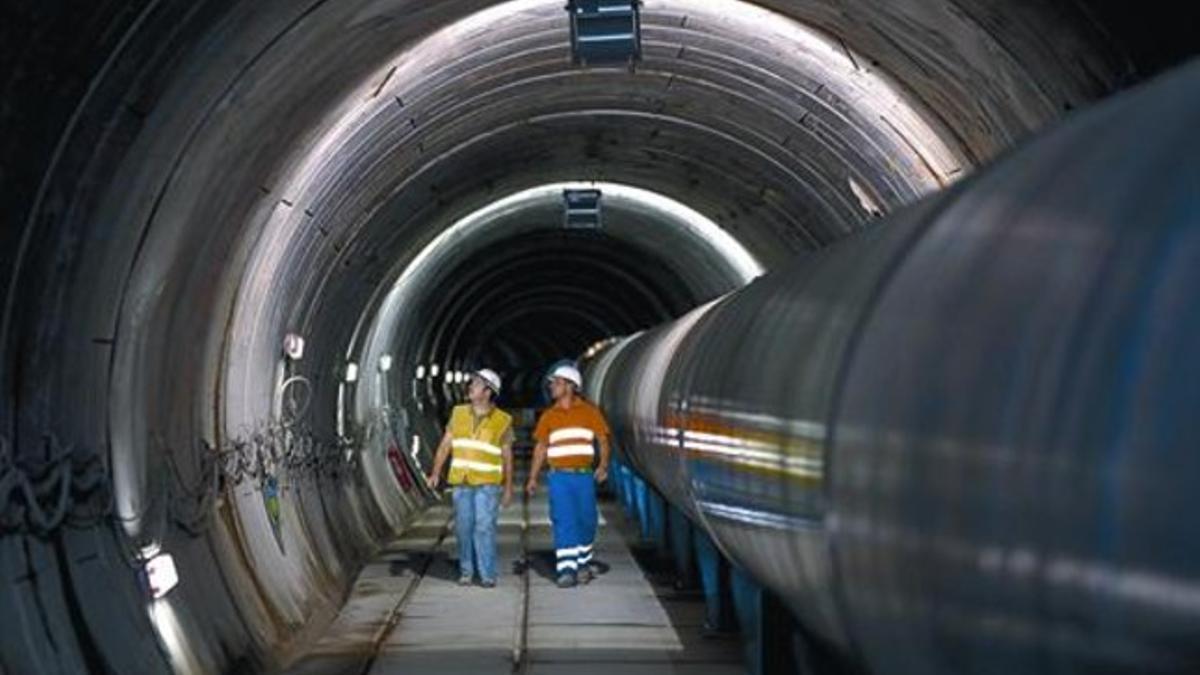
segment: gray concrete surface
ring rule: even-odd
[[[698,595],[680,592],[650,579],[635,558],[636,533],[614,503],[603,505],[596,559],[607,568],[592,584],[559,590],[553,582],[552,543],[545,491],[530,501],[527,545],[522,545],[523,506],[515,504],[502,512],[499,531],[500,581],[495,589],[457,585],[456,543],[451,527],[439,544],[438,537],[451,515],[449,504],[433,508],[399,540],[391,543],[362,570],[343,609],[325,634],[288,672],[298,675],[420,672],[457,673],[514,673],[513,647],[520,642],[523,581],[520,562],[528,556],[529,613],[524,653],[516,672],[581,675],[621,669],[622,675],[673,673],[692,675],[730,675],[744,672],[737,640],[702,637],[703,602]]]

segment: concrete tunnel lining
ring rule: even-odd
[[[353,131],[346,137],[333,142],[321,141],[320,145],[324,146],[325,150],[319,157],[336,173],[336,180],[343,184],[367,185],[369,189],[379,190],[381,194],[386,194],[389,189],[398,195],[397,201],[424,193],[419,188],[423,182],[427,184],[429,189],[437,198],[435,205],[440,206],[444,203],[461,203],[466,201],[465,196],[461,194],[465,190],[461,188],[459,194],[455,194],[454,189],[445,187],[445,185],[458,186],[461,182],[454,177],[460,175],[452,162],[457,159],[456,154],[466,154],[467,158],[458,161],[477,168],[480,164],[470,157],[470,149],[477,144],[495,143],[497,139],[502,139],[508,136],[519,138],[522,145],[533,147],[531,154],[541,160],[541,166],[531,168],[535,176],[542,172],[546,175],[561,175],[562,169],[556,167],[563,161],[554,155],[542,157],[536,153],[540,143],[544,147],[558,144],[563,136],[570,137],[571,124],[576,124],[582,121],[595,125],[594,117],[581,117],[576,113],[572,112],[564,117],[560,114],[552,112],[550,116],[541,116],[537,117],[541,124],[552,124],[560,118],[567,120],[565,130],[556,130],[543,136],[538,140],[532,140],[532,136],[529,132],[522,133],[518,136],[513,135],[514,130],[525,131],[520,123],[507,129],[504,124],[497,125],[492,118],[494,110],[503,112],[510,107],[502,103],[477,107],[487,113],[479,116],[476,126],[470,126],[466,128],[482,128],[491,129],[497,126],[502,130],[511,132],[497,135],[494,131],[490,131],[486,134],[471,133],[460,131],[457,136],[451,136],[449,140],[444,141],[441,146],[434,145],[440,137],[437,128],[423,130],[422,142],[426,144],[424,148],[419,146],[417,150],[419,155],[426,151],[435,158],[424,171],[434,175],[434,178],[426,178],[420,173],[416,173],[409,183],[403,182],[393,175],[383,172],[376,168],[380,162],[386,162],[381,166],[387,166],[391,162],[400,162],[411,157],[412,152],[411,148],[398,142],[389,143],[380,139],[380,133],[389,133],[403,136],[411,130],[412,124],[406,130],[403,124],[397,124],[394,118],[397,109],[401,108],[400,100],[396,100],[395,96],[399,96],[403,101],[403,108],[408,110],[407,114],[415,116],[408,119],[416,119],[414,110],[421,102],[404,93],[394,96],[395,106],[385,98],[384,102],[367,107],[367,112],[361,113],[366,120],[357,125],[347,121],[346,117],[338,118],[337,126],[341,129],[352,129]],[[838,228],[833,223],[849,218],[862,217],[862,215],[853,216],[857,208],[849,195],[850,191],[849,183],[843,180],[837,187],[830,179],[795,179],[797,184],[808,185],[822,182],[827,186],[825,194],[809,194],[810,200],[808,206],[802,203],[792,207],[782,208],[781,211],[786,212],[789,220],[798,216],[793,214],[807,214],[811,218],[813,214],[830,212],[831,207],[834,213],[841,210],[844,215],[828,215],[816,217],[816,221],[825,223],[824,227],[828,232]],[[393,240],[383,246],[394,246],[398,245],[396,232],[404,232],[408,230],[407,226],[398,227],[394,224],[385,229],[380,221],[390,220],[395,217],[397,213],[404,213],[405,207],[392,201],[381,206],[371,216],[374,221],[358,225],[349,224],[343,227],[350,228],[359,228],[355,235],[346,234],[347,239],[353,236],[353,245],[348,240],[346,246],[348,251],[352,246],[364,250],[378,250],[378,246],[373,246],[370,241],[372,231],[389,232]],[[744,145],[743,141],[733,144],[729,143],[740,136],[732,130],[718,131],[714,134],[710,134],[717,144],[717,148],[710,150],[698,145],[695,141],[695,133],[711,125],[702,122],[699,126],[695,123],[689,122],[684,125],[693,135],[681,134],[675,137],[677,141],[685,138],[692,142],[685,144],[681,144],[685,156],[722,155],[730,157],[730,164],[735,163]],[[271,380],[263,377],[252,375],[253,369],[243,371],[249,376],[249,380],[241,380],[252,388],[241,392],[237,389],[229,391],[226,398],[231,402],[230,409],[239,411],[249,419],[254,419],[256,415],[251,407],[239,402],[239,399],[248,402],[270,400],[264,395],[268,393],[263,390],[263,385]],[[656,124],[669,124],[670,119],[664,119],[660,112],[646,117],[645,113],[637,114],[635,104],[634,117],[627,117],[619,107],[615,107],[613,103],[605,102],[594,104],[596,110],[600,110],[611,116],[617,116],[623,121],[619,126],[614,124],[614,129],[620,129],[622,134],[629,134],[629,122],[640,123],[646,121]],[[276,352],[279,337],[277,333],[266,333],[266,339],[255,341],[255,348],[251,350],[240,350],[237,356],[245,359],[244,363],[255,363],[260,364],[269,362],[271,355]],[[651,186],[656,186],[663,175],[662,161],[647,161],[639,159],[631,161],[622,158],[624,147],[618,146],[617,155],[610,161],[617,166],[612,171],[620,171],[627,162],[632,165],[640,164],[644,166],[641,175]],[[882,153],[888,156],[887,170],[876,169],[870,172],[871,178],[896,178],[894,159],[906,155],[914,150],[914,142],[910,139],[905,141],[893,140],[890,147],[891,153]],[[308,264],[301,259],[286,253],[281,254],[277,252],[282,250],[287,246],[282,239],[275,239],[266,250],[270,251],[268,259],[274,258],[276,261],[289,260],[288,264],[307,271],[338,268],[331,265],[322,265],[318,263]],[[260,298],[251,297],[245,304],[239,303],[239,312],[244,312],[243,316],[248,316],[251,320],[250,326],[256,330],[262,325],[261,318],[266,308],[278,306],[267,295]],[[258,279],[270,279],[273,284],[264,286],[254,285],[254,293],[264,292],[287,288],[291,289],[292,284],[276,284],[280,267],[278,262],[272,263],[263,261],[252,263],[252,265],[263,265],[261,271],[254,273]],[[740,187],[742,192],[753,192],[745,186],[761,182],[756,178],[761,175],[771,175],[779,171],[778,164],[779,160],[772,160],[761,168],[756,168],[753,161],[744,168],[738,166],[732,175],[755,176]],[[383,77],[387,79],[387,86],[381,86],[376,89],[380,97],[384,97],[395,87],[394,91],[405,92],[405,80],[400,70],[393,71],[389,77],[386,72]],[[343,189],[325,187],[319,177],[321,171],[310,166],[305,166],[297,173],[301,180],[305,180],[323,186],[317,189],[327,189],[333,192],[341,192],[347,194],[355,194]],[[373,170],[364,177],[360,179],[348,163],[340,161],[337,152],[331,148],[351,148],[347,151],[358,165],[369,167]],[[831,84],[828,88],[831,93],[833,105],[826,103],[822,109],[828,110],[831,115],[830,127],[839,124],[846,125],[845,121],[839,122],[850,111],[835,109],[839,100],[833,92],[834,88]],[[927,165],[931,158],[935,158],[946,154],[946,149],[939,147],[931,147],[926,149],[927,157],[915,158],[910,161],[910,165],[914,167],[922,167]],[[394,147],[402,150],[398,157],[392,157],[385,159],[372,159],[369,149]],[[461,52],[484,60],[486,65],[491,66],[486,50],[472,50],[468,42],[465,48],[461,39],[455,43]],[[822,152],[828,157],[847,156],[846,161],[871,161],[869,160],[855,160],[856,154],[843,155],[839,153],[839,148],[823,148],[818,145],[813,151],[813,155]],[[346,218],[335,211],[328,213],[321,213],[320,209],[314,208],[314,221],[329,222],[337,223],[339,219]],[[926,181],[925,187],[908,188],[908,195],[917,194],[923,190],[928,190],[945,178],[943,176],[927,176],[923,179]],[[386,486],[381,486],[381,481],[373,479],[372,483],[375,487],[375,498],[386,505],[390,501]],[[507,175],[503,179],[510,182],[519,180],[522,172],[519,168],[514,170],[511,164],[507,162],[502,168]],[[507,149],[506,143],[487,148],[488,155],[500,157],[510,157],[511,153]],[[553,97],[548,97],[547,103],[553,112],[555,106],[569,105],[580,106],[579,97],[564,99],[567,103],[560,103]],[[834,53],[828,45],[824,45],[825,49],[824,59],[839,59],[838,66],[848,69],[843,55],[839,53]],[[385,513],[393,513],[393,518],[389,519],[395,527],[402,522],[395,519],[395,514],[404,513],[406,509],[394,505],[382,507]],[[376,175],[383,175],[388,180],[393,181],[404,188],[390,187],[385,184],[376,188]],[[447,42],[438,36],[434,36],[429,42],[417,46],[414,50],[419,50],[424,46],[431,44],[441,47]],[[512,20],[515,25],[519,25],[523,30],[536,23],[531,23],[518,14]],[[456,137],[469,137],[472,142],[463,148],[457,147],[452,138]],[[302,286],[318,287],[322,286],[327,282],[315,280],[311,276],[309,280],[300,284]],[[281,221],[293,223],[300,219],[294,208],[290,209],[291,217],[285,216]],[[887,127],[876,131],[887,137],[896,135],[895,127]],[[302,247],[299,255],[303,256],[309,251],[313,251],[310,245],[302,241],[296,245]],[[455,131],[452,125],[459,125],[463,124],[461,116],[445,116],[452,121],[451,132]],[[262,555],[269,555],[270,545],[268,541],[266,544],[252,544],[250,548],[266,548]],[[438,155],[436,147],[448,147],[456,149],[454,154],[445,153]],[[894,108],[896,99],[892,95],[882,98],[883,103]],[[372,201],[368,196],[358,196],[354,208],[362,208],[357,205]],[[471,82],[479,81],[488,82],[489,78],[483,76],[477,72],[471,77]],[[927,144],[938,137],[927,129],[923,140]],[[473,181],[466,186],[483,184],[487,185],[488,180],[473,176]],[[448,100],[447,103],[457,103],[462,98],[470,99],[470,95],[460,93],[460,97]],[[845,146],[842,151],[854,147],[871,148],[873,143]],[[856,126],[851,122],[848,131],[855,134],[863,126]],[[585,147],[577,150],[586,159],[591,149]],[[806,122],[806,118],[802,115],[798,115],[796,123],[802,127]],[[568,164],[577,164],[579,159],[572,159],[568,153],[565,158]],[[303,190],[284,189],[284,194],[304,193]],[[597,87],[595,92],[589,96],[603,97],[603,90]],[[808,166],[807,171],[800,169],[801,173],[810,173],[820,167]],[[317,319],[310,319],[311,324],[315,326],[327,322]],[[345,323],[335,317],[330,317],[329,323],[340,324]],[[413,55],[412,62],[417,63],[425,63],[424,59]],[[455,61],[455,67],[470,71],[469,67]],[[386,465],[381,465],[377,462],[376,470],[386,473]],[[770,251],[773,247],[769,245],[759,244],[759,249]],[[369,364],[376,362],[372,354],[363,361]],[[748,231],[753,232],[766,228],[756,223],[755,227]],[[718,119],[726,114],[720,109],[714,111]],[[561,23],[561,17],[557,8],[553,8],[554,15]],[[669,131],[661,135],[665,139],[672,139],[673,135]],[[505,92],[514,86],[509,83],[499,89]],[[377,257],[384,260],[395,259],[394,256],[382,255]],[[522,116],[528,116],[537,111],[522,110]],[[253,498],[248,505],[251,509],[258,510]],[[431,113],[427,116],[432,119],[439,119],[442,115]],[[753,157],[763,157],[762,150],[755,150]],[[263,237],[285,236],[283,235],[272,235],[269,228]],[[920,168],[915,171],[917,177],[910,177],[909,180],[919,180]],[[509,16],[505,13],[496,12],[495,16],[499,18]],[[899,113],[899,119],[904,119],[904,112],[894,110],[890,112]],[[367,369],[368,379],[374,375],[373,370]],[[235,328],[231,328],[231,333],[236,335],[241,333]],[[284,210],[276,205],[274,213],[279,213]],[[654,62],[647,58],[647,67],[652,67]],[[329,230],[334,232],[338,225],[329,225]],[[434,92],[441,91],[437,86],[428,88]],[[279,231],[284,232],[289,228],[284,224]],[[497,44],[507,44],[504,40],[495,40]],[[814,77],[820,72],[819,68],[814,68]],[[693,159],[689,161],[694,164],[699,163],[699,159]],[[780,229],[786,231],[792,229],[782,225]],[[341,303],[330,303],[326,306],[339,306]],[[311,334],[311,332],[302,328],[299,332]],[[893,202],[902,198],[898,197],[889,197]],[[913,124],[912,120],[905,122],[909,127]],[[312,301],[307,301],[306,305],[315,306]],[[554,33],[543,30],[544,34],[554,35]],[[536,54],[537,50],[530,49],[529,52]],[[620,73],[613,73],[619,76],[629,77]],[[727,145],[729,149],[720,149],[723,145]],[[238,372],[238,368],[234,366],[232,372]],[[406,240],[411,240],[412,235],[407,235]],[[376,128],[382,128],[383,132],[375,131]],[[864,182],[871,182],[869,178],[864,178]],[[762,135],[757,143],[762,144]],[[886,191],[881,190],[882,194],[890,194]],[[327,556],[316,555],[319,559]],[[678,54],[673,54],[674,58],[678,59]],[[497,176],[496,181],[500,181],[501,177]],[[773,252],[777,258],[779,252]],[[352,218],[355,211],[350,211]],[[923,138],[918,133],[917,138]],[[630,105],[624,101],[623,105]],[[776,194],[783,194],[781,190]],[[796,245],[792,243],[789,248]],[[831,235],[820,235],[826,237]],[[761,195],[761,185],[759,189]],[[582,104],[587,105],[586,101]]]
[[[696,4],[684,26],[678,2],[647,2],[647,59],[636,74],[604,70],[579,75],[566,65],[560,2],[518,3],[537,19],[492,8],[472,39],[427,42],[429,73],[407,80],[399,68],[379,87],[399,55],[421,49],[421,37],[486,7],[482,2],[409,3],[366,2],[237,4],[225,11],[199,3],[173,17],[169,2],[141,14],[76,117],[112,121],[69,128],[29,222],[54,222],[42,241],[23,230],[4,309],[2,374],[22,412],[2,406],[19,454],[47,421],[77,439],[105,438],[128,532],[176,552],[185,582],[168,605],[181,640],[169,650],[183,663],[210,670],[241,658],[270,664],[299,633],[298,625],[335,605],[360,556],[388,529],[380,511],[398,512],[348,484],[314,489],[288,505],[290,548],[309,551],[286,575],[260,572],[279,561],[258,507],[235,516],[227,503],[220,524],[197,539],[169,528],[160,536],[133,521],[164,506],[145,477],[166,471],[156,436],[179,457],[179,478],[192,485],[204,476],[199,439],[243,434],[247,422],[270,418],[280,339],[290,329],[310,337],[304,367],[317,383],[332,381],[360,317],[372,315],[406,261],[448,224],[510,192],[565,179],[619,179],[678,199],[723,226],[769,267],[857,228],[869,218],[850,180],[888,211],[910,202],[1058,115],[1116,87],[1122,62],[1097,42],[1089,24],[1064,15],[1055,45],[1021,31],[1042,15],[1027,7],[1007,26],[973,2],[952,3],[958,11],[770,2],[784,32],[796,30],[785,15],[835,37],[827,62],[792,63],[793,52],[763,53],[764,37],[715,20],[727,3]],[[144,624],[108,627],[81,581],[87,573],[118,579],[120,598],[134,606],[137,590],[123,577],[121,533],[113,537],[72,535],[59,553],[24,553],[67,568],[63,587],[42,587],[30,593],[83,598],[70,642],[94,640],[101,659],[119,659],[107,642]],[[878,121],[876,105],[893,112],[894,99],[863,99],[857,72],[885,73],[914,115],[896,129]],[[75,240],[60,261],[71,273],[55,277],[58,241]],[[959,58],[948,58],[920,41],[935,36]],[[332,427],[332,402],[317,398],[325,429]],[[115,343],[53,351],[97,336]],[[78,567],[89,551],[106,552],[102,563]],[[70,374],[34,383],[37,371]],[[177,42],[150,34],[169,25]],[[42,280],[43,295],[18,293]],[[454,113],[468,99],[480,110]],[[148,52],[173,55],[139,63]],[[363,102],[378,87],[380,102]]]

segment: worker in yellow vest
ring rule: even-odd
[[[497,582],[496,529],[500,504],[507,507],[512,498],[513,461],[512,456],[512,418],[493,403],[501,388],[501,379],[497,373],[487,368],[473,372],[468,385],[468,403],[454,407],[444,435],[437,451],[431,474],[426,478],[430,487],[436,489],[440,483],[442,469],[449,457],[450,467],[447,481],[452,487],[459,555],[460,585],[470,585],[477,571],[482,587],[493,588]]]

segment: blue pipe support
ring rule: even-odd
[[[646,529],[647,539],[653,542],[661,552],[667,553],[667,533],[666,510],[667,506],[665,500],[653,487],[647,486],[646,493],[647,517]]]
[[[667,508],[668,520],[668,534],[670,545],[671,556],[674,562],[677,579],[677,587],[683,588],[693,586],[696,578],[696,565],[691,543],[694,527],[682,511],[668,504]]]
[[[722,567],[724,562],[717,548],[705,531],[693,527],[693,542],[701,584],[705,599],[706,610],[705,619],[705,629],[711,631],[724,631],[727,627],[722,577]]]
[[[635,475],[633,479],[634,496],[637,518],[640,528],[640,536],[644,540],[649,538],[649,519],[647,499],[647,486],[645,481],[639,476]]]
[[[730,581],[734,609],[742,639],[745,663],[750,675],[765,675],[764,650],[763,589],[746,571],[735,565],[731,566]]]

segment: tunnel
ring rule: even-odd
[[[1168,558],[1179,583],[1145,591],[1145,580],[1085,569],[1083,587],[1138,583],[1151,604],[1173,595],[1176,614],[1145,611],[1161,651],[1079,646],[1126,626],[1095,598],[1021,597],[1079,613],[1045,640],[1001,610],[1000,585],[961,591],[990,616],[937,615],[938,626],[977,620],[989,628],[942,642],[888,628],[934,612],[921,596],[870,594],[880,550],[845,543],[846,575],[831,582],[806,567],[805,524],[786,520],[769,540],[714,531],[692,500],[694,474],[646,460],[647,428],[682,428],[648,402],[669,371],[712,398],[759,372],[777,372],[822,355],[820,338],[845,328],[834,315],[825,334],[787,316],[754,333],[760,314],[738,314],[747,297],[785,312],[771,294],[791,283],[851,301],[866,292],[881,256],[925,218],[954,233],[1036,212],[1021,199],[997,216],[937,220],[938,206],[1005,193],[995,176],[1015,166],[1049,184],[1073,165],[1043,148],[1129,100],[1195,108],[1195,92],[1198,43],[1184,8],[1095,1],[646,0],[638,4],[638,54],[616,63],[573,59],[571,16],[561,0],[156,0],[13,3],[0,8],[3,314],[0,324],[0,571],[0,672],[281,672],[335,619],[363,565],[439,500],[423,481],[451,407],[463,398],[469,373],[485,365],[505,375],[501,406],[532,411],[546,404],[543,377],[552,362],[578,358],[615,431],[618,492],[636,480],[710,533],[722,565],[736,564],[782,623],[829,655],[819,672],[1189,672],[1200,656],[1177,646],[1196,636],[1196,545]],[[1142,146],[1116,121],[1071,135],[1078,149],[1107,142],[1126,154],[1094,154],[1116,170],[1103,195],[1125,205],[1192,194],[1177,213],[1131,208],[1128,216],[1191,226],[1137,273],[1184,269],[1195,248],[1196,162],[1137,162]],[[869,514],[909,488],[889,451],[907,420],[942,419],[918,400],[889,417],[860,393],[914,385],[914,371],[887,381],[868,365],[845,366],[853,445],[870,458],[837,488]],[[1022,311],[1001,291],[959,298],[958,313],[921,318],[948,331],[999,353],[991,317]],[[934,342],[907,323],[902,302],[854,344],[880,355]],[[1127,516],[1150,529],[1144,546],[1180,546],[1161,509],[1122,513],[1118,501],[1100,499],[1077,519]],[[954,546],[950,535],[1015,516],[990,482],[937,545]],[[928,470],[945,479],[913,509],[954,509],[955,477],[999,480],[935,467],[942,438],[929,436]],[[743,414],[800,419],[791,391],[742,389]],[[954,392],[984,402],[1005,374],[984,358],[964,364]],[[564,216],[565,193],[598,192],[602,218],[574,227]],[[1159,420],[1153,450],[1197,436],[1181,411]],[[963,259],[928,251],[924,269],[946,284]],[[146,571],[166,553],[175,585],[158,598]],[[811,593],[813,583],[838,584],[838,606],[857,612],[852,623]],[[1110,488],[1149,476],[1121,466],[1092,479]],[[1130,349],[1179,350],[1179,374],[1197,363],[1181,344],[1147,341]],[[1083,414],[1036,400],[1010,415]],[[1031,565],[1016,545],[990,553],[1000,566]],[[1185,326],[1195,299],[1159,308]],[[1129,114],[1130,127],[1153,135],[1157,118]],[[1195,461],[1165,454],[1182,476],[1195,476]],[[1006,250],[998,244],[970,258],[980,267]],[[1195,155],[1195,136],[1181,135],[1172,149]],[[1170,482],[1164,503],[1193,507]],[[765,477],[747,490],[767,500],[774,485]],[[931,559],[911,550],[895,559],[916,567]],[[1039,335],[1032,330],[1011,343],[1034,351]],[[1153,501],[1154,489],[1112,491],[1137,499]],[[1113,417],[1137,407],[1113,397]],[[1096,389],[1121,391],[1121,381],[1096,380]],[[901,516],[881,530],[903,538]],[[876,493],[855,492],[881,475]]]

